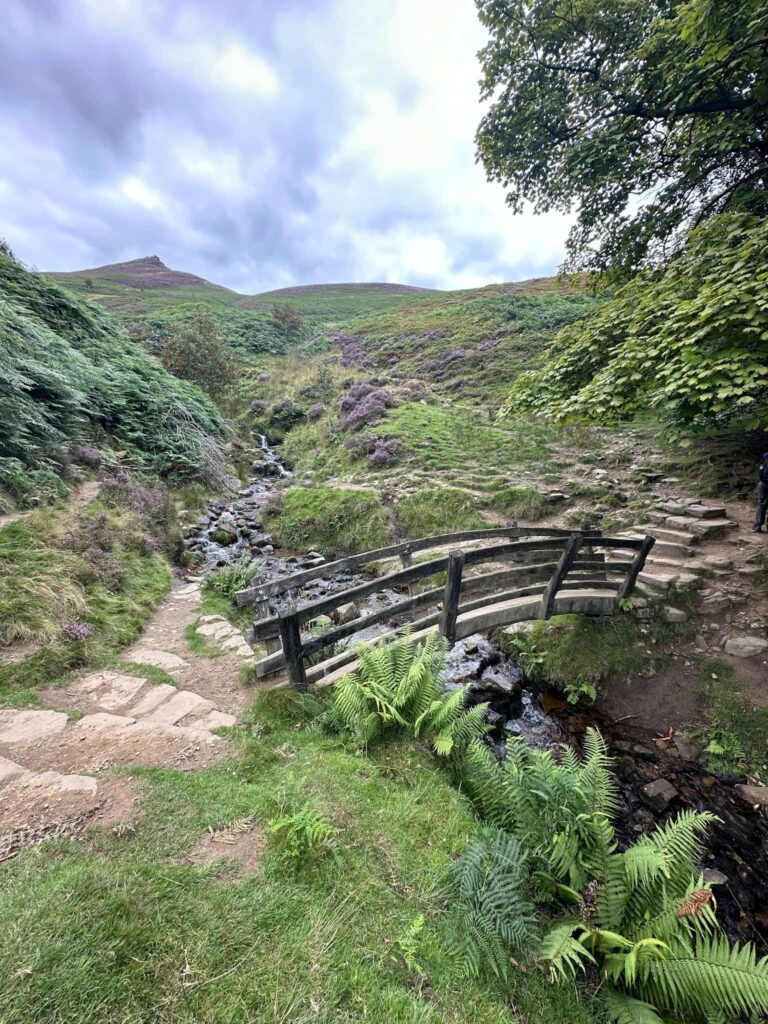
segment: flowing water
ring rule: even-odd
[[[625,846],[684,808],[715,812],[721,820],[711,831],[702,867],[714,881],[721,919],[731,937],[755,942],[762,953],[768,951],[768,820],[739,796],[735,784],[745,780],[723,774],[714,774],[675,755],[675,748],[642,729],[606,718],[594,710],[571,710],[564,702],[529,684],[508,657],[485,636],[473,636],[457,643],[448,657],[447,678],[449,687],[470,684],[471,702],[489,701],[490,740],[499,758],[503,759],[509,737],[519,736],[538,749],[556,749],[563,743],[579,746],[587,727],[598,727],[613,754],[623,806],[616,823],[621,845]],[[247,556],[261,562],[259,582],[268,582],[320,564],[321,554],[277,551],[273,537],[262,529],[263,510],[277,492],[277,482],[291,479],[291,469],[282,464],[274,447],[260,437],[263,454],[259,477],[242,490],[234,500],[212,502],[187,543],[208,571]],[[365,580],[359,573],[343,572],[331,579],[314,581],[272,603],[275,613],[289,600],[305,603],[345,590]],[[642,788],[659,778],[669,780],[678,794],[666,808],[652,807]],[[403,595],[387,590],[358,603],[360,615],[394,603]],[[352,642],[372,638],[401,623],[392,621],[357,635]]]

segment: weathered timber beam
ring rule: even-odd
[[[632,592],[634,588],[638,577],[643,568],[648,555],[655,543],[655,538],[651,536],[646,536],[642,541],[641,545],[634,559],[631,567],[628,571],[622,586],[619,590],[618,595],[620,600],[629,596]]]
[[[551,618],[558,589],[572,567],[577,555],[578,550],[582,542],[582,538],[577,534],[572,534],[567,543],[560,560],[543,594],[541,604],[540,617],[545,620]]]

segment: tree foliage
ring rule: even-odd
[[[625,275],[668,254],[682,225],[686,229],[722,211],[768,213],[768,2],[762,0],[524,0],[476,0],[481,20],[490,31],[490,41],[481,52],[483,97],[493,101],[477,132],[478,153],[490,179],[504,184],[509,204],[518,212],[527,200],[539,211],[578,209],[578,218],[569,240],[570,265]]]
[[[233,350],[220,334],[215,321],[206,309],[199,307],[191,321],[180,324],[163,346],[160,357],[164,366],[176,376],[195,383],[217,400],[223,399],[237,380],[237,362]]]
[[[648,405],[657,409],[676,427],[687,430],[735,423],[750,429],[768,424],[768,220],[741,215],[723,215],[692,231],[685,249],[660,273],[640,274],[585,319],[563,328],[545,355],[543,369],[522,374],[513,385],[507,412],[534,411],[563,422],[580,419],[613,422],[630,417]]]

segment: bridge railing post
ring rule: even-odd
[[[454,551],[449,554],[449,560],[443,600],[443,606],[439,624],[439,632],[448,642],[452,647],[456,640],[456,625],[458,613],[465,556],[464,551]]]
[[[566,544],[562,555],[543,593],[540,608],[540,618],[549,619],[553,614],[556,596],[561,584],[572,567],[583,538],[577,534],[571,534]]]
[[[308,687],[303,657],[303,649],[300,632],[300,625],[296,607],[293,604],[279,620],[280,635],[290,683],[296,690],[305,691]]]
[[[618,591],[618,599],[620,600],[629,596],[634,589],[637,579],[645,564],[647,557],[655,543],[655,538],[651,536],[646,536],[632,561],[630,568]]]
[[[256,604],[257,620],[268,618],[273,614],[269,600],[264,600]],[[275,634],[274,636],[266,638],[264,642],[267,654],[272,654],[281,649],[281,641],[279,635]]]

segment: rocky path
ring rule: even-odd
[[[163,669],[167,681],[156,683],[125,671],[90,672],[64,687],[39,692],[49,709],[0,709],[0,832],[11,829],[10,836],[40,832],[45,836],[72,821],[80,826],[91,820],[109,821],[129,814],[134,798],[129,776],[108,773],[116,766],[159,765],[186,770],[207,766],[228,753],[228,741],[213,730],[235,724],[248,699],[237,670],[253,661],[253,653],[241,633],[221,616],[199,616],[201,592],[198,579],[177,584],[155,613],[140,641],[123,653],[124,662]],[[220,655],[212,657],[192,651],[185,635],[191,624]],[[0,862],[4,854],[0,839]]]

